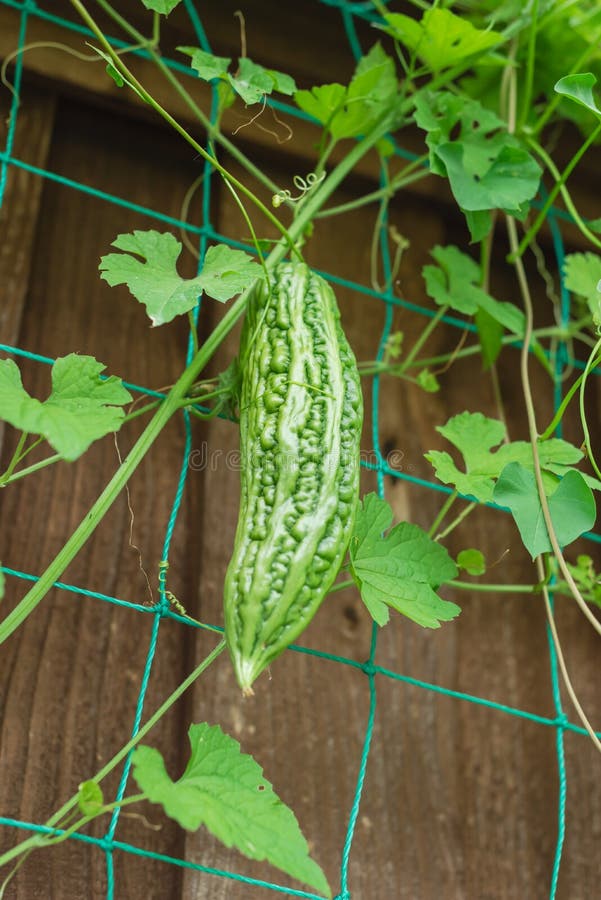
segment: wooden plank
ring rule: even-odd
[[[54,591],[2,649],[1,807],[3,814],[41,823],[128,740],[150,638],[151,617],[63,591]],[[125,289],[111,290],[97,275],[98,261],[118,232],[157,224],[145,217],[49,182],[44,190],[26,307],[17,343],[42,354],[93,353],[113,371],[136,383],[158,388],[173,381],[184,364],[186,332],[178,325],[152,331],[143,311]],[[141,124],[99,115],[95,110],[62,103],[48,164],[73,178],[178,216],[186,189],[197,173],[176,139]],[[129,500],[135,516],[130,546],[130,512],[122,496],[66,576],[64,581],[144,605],[150,601],[142,562],[156,596],[158,565],[183,451],[182,426],[174,421],[131,481]],[[2,562],[25,572],[38,573],[57,551],[119,464],[113,440],[106,438],[80,462],[50,469],[2,491]],[[103,853],[74,841],[25,865],[6,893],[9,898],[101,898],[107,892]],[[180,872],[178,868],[115,852],[117,896],[177,897]],[[163,622],[146,708],[153,710],[184,675],[186,634]],[[159,832],[123,816],[116,837],[168,853],[178,853],[182,832],[169,822]],[[179,521],[171,557],[173,588],[185,593],[194,580],[194,564],[186,559],[186,512]],[[163,726],[168,764],[176,770],[183,752],[177,712]],[[48,393],[48,367],[23,363],[25,384],[38,397]],[[10,578],[2,614],[7,613],[27,586]],[[135,422],[118,440],[124,456],[141,426]],[[17,832],[3,828],[2,846],[15,842]],[[108,779],[107,798],[116,790],[116,777]],[[174,167],[168,180],[164,176],[167,157]],[[92,829],[102,835],[106,822]]]
[[[25,304],[34,249],[34,242],[42,192],[42,180],[22,169],[11,167],[7,171],[7,177],[2,207],[0,211],[0,230],[3,239],[0,248],[0,342],[14,346],[18,334]],[[46,163],[55,114],[55,99],[53,95],[29,89],[23,92],[20,107],[16,112],[18,125],[15,134],[13,154],[37,166],[43,167]],[[0,111],[2,121],[8,123],[10,97],[3,96]],[[0,422],[0,447],[4,432],[4,423]]]

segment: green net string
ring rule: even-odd
[[[550,675],[556,716],[551,718],[410,677],[376,664],[378,630],[374,625],[368,661],[364,663],[294,644],[289,650],[311,655],[317,662],[354,667],[368,679],[370,699],[353,800],[347,815],[346,834],[340,864],[340,891],[335,900],[352,900],[347,877],[354,832],[359,811],[376,714],[377,684],[383,678],[540,724],[555,731],[558,779],[557,839],[551,876],[549,899],[555,899],[566,827],[565,814],[567,779],[564,748],[565,731],[585,735],[585,730],[568,719],[562,707],[556,653],[549,633]],[[201,224],[189,223],[100,190],[19,160],[14,154],[23,66],[22,54],[15,61],[9,126],[5,146],[0,153],[0,206],[4,198],[9,170],[19,168],[73,190],[81,191],[111,204],[128,208],[159,222],[184,229],[197,237],[201,260],[210,241],[217,240],[240,246],[215,230],[210,219],[211,170],[206,163]],[[169,551],[186,484],[191,440],[189,414],[184,412],[182,419],[185,436],[182,464],[165,533],[159,585],[159,602],[152,608],[75,585],[57,581],[55,587],[91,601],[105,602],[154,617],[144,670],[142,674],[132,730],[134,736],[140,728],[161,623],[166,617],[188,627],[221,631],[220,627],[209,623],[193,623],[170,608],[166,595]],[[68,839],[97,847],[106,856],[107,900],[115,898],[114,854],[118,852],[149,858],[264,889],[287,896],[321,900],[318,895],[153,852],[115,839],[120,815],[116,809],[103,837],[98,838],[74,833]],[[369,301],[385,303],[385,319],[376,357],[381,360],[392,325],[395,306],[428,317],[435,314],[391,293],[391,265],[386,236],[386,220],[384,216],[380,237],[381,254],[387,289],[382,293],[330,273],[322,273],[334,284],[351,289]],[[385,475],[407,481],[424,490],[450,491],[447,487],[420,479],[388,466],[379,444],[379,376],[373,378],[372,446],[375,462],[363,460],[362,465],[376,472],[378,491],[382,497]],[[33,0],[0,0],[0,4],[20,12],[19,50],[26,46],[28,21],[34,16],[88,37],[91,33],[77,22],[60,17]],[[323,4],[339,10],[347,41],[356,59],[362,52],[355,24],[357,18],[374,19],[373,5],[365,0],[320,0]],[[568,365],[583,369],[583,363],[570,357],[568,346],[561,344],[554,358],[555,407],[562,401],[562,374]],[[558,271],[562,271],[564,248],[559,222],[570,218],[564,211],[552,208],[548,216]],[[203,50],[211,50],[194,0],[183,0],[192,30]],[[33,833],[61,833],[38,824],[0,816],[1,825]],[[0,344],[0,351],[50,364],[54,361],[23,348]],[[35,581],[37,576],[2,565],[1,570],[10,578]],[[125,763],[115,800],[123,798],[129,778],[129,761]],[[569,294],[561,284],[562,321],[569,319]],[[273,107],[302,118],[308,117],[286,103],[274,102]],[[163,395],[139,385],[126,385],[131,389],[155,398]],[[443,320],[452,327],[466,329],[466,323],[449,315]],[[176,71],[188,72],[188,67],[170,58],[165,62]],[[590,532],[586,539],[599,543],[601,536]],[[396,152],[408,159],[413,156],[399,147]],[[113,39],[114,47],[125,47],[127,43]],[[142,49],[134,52],[147,57]],[[382,185],[387,175],[382,171]]]

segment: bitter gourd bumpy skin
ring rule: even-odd
[[[360,380],[354,356],[342,329],[336,299],[330,285],[303,263],[285,262],[276,267],[269,286],[262,280],[252,291],[241,339],[240,356],[242,379],[240,406],[241,503],[233,553],[224,581],[225,637],[240,686],[248,694],[255,679],[306,628],[337,575],[349,543],[358,502],[359,480],[359,453],[363,411]]]

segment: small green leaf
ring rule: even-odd
[[[165,15],[169,14],[182,0],[141,0],[142,4],[149,10]]]
[[[601,607],[601,578],[595,569],[593,560],[589,555],[582,554],[577,557],[576,564],[566,563],[569,570],[579,590],[585,601]],[[572,595],[571,589],[565,581],[559,579],[554,586],[554,591],[559,592],[571,597]]]
[[[596,233],[601,233],[601,217],[593,220],[589,220],[587,223],[588,229]]]
[[[30,396],[23,386],[18,366],[11,360],[0,361],[0,418],[24,432],[43,436],[65,460],[74,461],[96,440],[120,428],[124,415],[121,406],[131,401],[132,397],[115,375],[103,379],[100,374],[106,367],[90,356],[71,354],[55,361],[51,370],[52,390],[48,398],[42,402]]]
[[[220,57],[207,52],[199,48],[184,46],[178,46],[177,50],[191,57],[191,66],[197,73],[202,80],[209,81],[216,79],[220,79],[227,74],[228,69],[231,63],[231,58]]]
[[[217,79],[224,82],[249,105],[261,102],[274,91],[292,96],[296,89],[294,78],[284,73],[266,68],[245,57],[240,58],[236,73],[227,72],[231,63],[230,58],[216,56],[198,48],[187,46],[179,46],[177,50],[191,57],[191,66],[203,80],[210,81]],[[226,108],[230,104],[227,95],[222,97],[221,108]]]
[[[231,248],[223,244],[213,245],[208,249],[204,259],[203,267],[198,279],[203,291],[210,297],[219,301],[224,302],[246,289],[258,278],[263,278],[263,270],[246,252]]]
[[[145,306],[154,327],[161,325],[194,308],[200,295],[204,292],[214,299],[224,302],[246,288],[258,277],[262,277],[262,269],[247,253],[221,245],[210,247],[206,254],[203,267],[199,275],[190,279],[182,278],[177,271],[176,265],[183,247],[172,234],[151,230],[119,235],[112,245],[125,253],[111,253],[101,258],[100,265],[101,277],[111,285],[126,284],[135,298]],[[135,257],[142,257],[143,262]]]
[[[253,62],[248,57],[242,57],[239,62],[239,67],[236,75],[229,74],[228,78],[231,85],[236,92],[244,101],[248,105],[261,102],[264,97],[272,92],[275,85],[274,80],[265,68]]]
[[[489,369],[496,361],[502,349],[503,326],[484,309],[480,308],[476,313],[474,319],[477,329],[481,350],[484,370]]]
[[[594,321],[598,323],[601,322],[601,256],[591,252],[584,253],[572,253],[565,256],[564,270],[564,281],[566,288],[586,300],[589,309]]]
[[[196,831],[202,824],[227,847],[234,846],[251,859],[265,860],[328,897],[332,895],[321,868],[310,857],[308,847],[293,813],[276,795],[270,783],[264,778],[262,769],[251,756],[241,753],[239,743],[224,733],[219,727],[204,723],[191,726],[188,733],[191,747],[191,755],[183,775],[174,782],[166,771],[160,751],[144,746],[137,747],[132,757],[133,773],[137,784],[151,802],[162,804],[167,814],[187,830]]]
[[[394,38],[413,51],[432,71],[437,72],[488,51],[504,39],[501,34],[490,29],[484,30],[477,29],[466,19],[444,9],[428,9],[419,22],[405,14],[391,13],[383,15],[386,25],[380,27]]]
[[[569,98],[578,104],[587,108],[598,116],[601,116],[601,111],[593,95],[593,88],[597,82],[596,76],[592,73],[584,73],[569,75],[562,78],[556,83],[554,89],[556,92]]]
[[[461,610],[458,606],[439,597],[436,592],[437,587],[457,576],[457,568],[444,547],[429,538],[421,528],[408,522],[398,523],[385,534],[392,521],[392,511],[389,505],[372,493],[367,495],[360,504],[349,548],[352,575],[359,588],[364,603],[378,625],[387,624],[391,607],[424,627],[439,628],[441,622],[455,618]]]
[[[480,266],[469,256],[452,245],[443,247],[436,245],[430,253],[439,265],[424,265],[422,272],[426,285],[427,294],[439,305],[447,306],[466,315],[474,315],[482,311],[512,333],[519,336],[524,334],[525,320],[523,312],[511,303],[498,301],[491,297],[480,287],[481,275]]]
[[[99,785],[94,780],[88,780],[79,785],[77,800],[78,807],[81,813],[85,816],[93,816],[98,814],[102,809],[104,805],[103,793]]]
[[[112,57],[107,53],[91,44],[88,45],[106,62],[106,72],[111,77],[118,87],[122,87],[123,85],[127,85],[142,101],[147,102],[146,98],[134,84],[134,83],[125,77],[117,69],[114,64]]]
[[[384,349],[384,360],[387,362],[398,359],[401,355],[404,337],[404,333],[399,330],[391,333],[386,341]]]
[[[490,210],[462,210],[465,216],[469,231],[470,231],[471,243],[477,243],[484,239],[490,232],[492,228],[492,216]]]
[[[429,265],[423,266],[422,273],[425,280],[427,293],[438,305],[450,307],[454,310],[469,315],[475,313],[478,308],[479,293],[484,293],[477,284],[480,279],[480,266],[470,257],[460,251],[457,247],[452,245],[445,247],[437,245],[431,251],[431,256],[438,262],[437,266]]]
[[[541,553],[550,552],[552,548],[543,514],[534,474],[516,461],[507,465],[502,472],[494,489],[494,501],[509,508],[518,527],[523,542],[533,559]],[[591,489],[578,471],[570,470],[561,479],[555,490],[548,499],[551,520],[560,545],[565,547],[594,526],[596,516],[596,507]]]
[[[460,552],[457,557],[457,566],[467,572],[469,575],[476,576],[482,575],[486,570],[486,563],[485,558],[481,551],[474,549],[467,549]]]
[[[398,99],[398,85],[392,60],[378,43],[358,62],[354,75],[348,87],[335,83],[317,86],[309,90],[297,91],[294,98],[300,109],[317,119],[336,140],[355,137],[365,133],[388,106],[392,111]]]
[[[219,374],[218,379],[218,387],[223,392],[218,401],[220,414],[226,417],[237,420],[239,411],[242,380],[242,372],[237,356],[224,371]]]
[[[294,96],[295,102],[300,109],[310,115],[327,128],[335,113],[343,107],[347,92],[345,87],[337,82],[314,87],[309,90],[301,90],[296,92]]]
[[[107,63],[106,68],[106,73],[110,76],[117,86],[121,88],[125,83],[125,82],[121,74],[111,63]]]
[[[437,393],[440,389],[440,384],[436,375],[427,368],[425,368],[418,373],[416,377],[416,382],[422,389],[428,393]]]
[[[290,76],[277,70],[270,69],[266,69],[267,72],[272,79],[273,85],[271,89],[291,97],[296,91],[296,84],[293,78]]]
[[[397,96],[398,87],[393,60],[384,51],[378,42],[371,49],[368,54],[360,59],[346,93],[344,108],[332,120],[330,128],[333,137],[337,139],[354,137],[365,133],[387,105]]]

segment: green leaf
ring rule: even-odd
[[[224,733],[219,727],[204,723],[191,725],[188,734],[192,751],[184,773],[174,782],[166,771],[160,751],[144,746],[138,747],[132,756],[133,772],[136,782],[151,802],[162,804],[167,814],[187,830],[194,831],[203,825],[227,847],[234,846],[251,859],[266,860],[283,871],[329,897],[331,893],[323,872],[309,855],[309,849],[293,813],[276,795],[270,783],[264,778],[262,769],[251,756],[241,752],[239,743]]]
[[[142,4],[149,10],[157,12],[166,15],[170,13],[182,0],[141,0]]]
[[[146,98],[134,84],[133,82],[123,76],[114,65],[112,57],[101,49],[89,44],[89,45],[106,63],[106,71],[118,87],[122,87],[125,83],[142,101],[147,102]]]
[[[160,325],[194,308],[202,291],[201,278],[184,279],[177,273],[176,264],[182,249],[181,243],[172,234],[149,231],[135,231],[131,234],[120,234],[111,245],[126,253],[112,253],[102,257],[100,263],[101,276],[111,286],[126,284],[135,298],[145,306],[154,327]],[[141,262],[136,256],[143,257]]]
[[[533,471],[532,450],[528,441],[517,441],[502,444],[496,452],[491,451],[503,441],[506,435],[504,423],[486,417],[480,413],[464,412],[453,417],[443,426],[436,427],[438,431],[461,452],[465,465],[465,471],[460,470],[448,452],[433,450],[424,455],[435,469],[436,477],[444,483],[453,485],[461,494],[472,496],[481,502],[492,502],[495,481],[510,462],[518,462],[529,471]],[[558,478],[573,470],[572,466],[580,461],[583,455],[578,448],[563,440],[554,438],[539,443],[538,450],[540,460],[549,490],[554,489]]]
[[[504,39],[501,34],[490,29],[482,30],[476,28],[464,18],[444,9],[428,9],[419,23],[408,16],[398,13],[384,14],[386,25],[380,27],[415,53],[432,71],[437,72],[483,53],[498,45]]]
[[[202,80],[211,81],[214,79],[220,79],[227,74],[228,69],[232,61],[231,58],[217,56],[207,52],[199,48],[184,46],[179,46],[177,50],[191,57],[191,66],[197,73]]]
[[[457,566],[473,576],[483,575],[486,570],[486,563],[485,558],[482,552],[476,549],[467,549],[460,552],[457,557]]]
[[[450,245],[446,247],[437,245],[430,251],[431,255],[437,262],[439,266],[427,265],[423,267],[422,272],[426,285],[427,294],[440,306],[448,306],[457,311],[469,315],[475,313],[478,308],[478,292],[484,293],[477,285],[481,277],[480,266],[470,257],[459,250],[456,246]]]
[[[231,248],[223,244],[213,245],[208,249],[204,259],[203,267],[198,279],[203,291],[212,298],[222,302],[227,300],[246,289],[258,278],[263,278],[263,269],[246,252]]]
[[[78,807],[81,813],[85,816],[93,816],[98,814],[102,809],[104,805],[103,793],[99,785],[94,780],[88,780],[79,785],[77,800]]]
[[[240,405],[240,401],[242,381],[242,373],[237,356],[232,361],[228,367],[218,375],[217,381],[219,390],[223,392],[217,400],[220,415],[237,421]],[[202,395],[198,400],[202,403]]]
[[[96,440],[120,428],[124,415],[121,406],[131,401],[132,397],[115,375],[103,379],[100,374],[106,367],[90,356],[71,354],[55,361],[51,370],[52,390],[48,398],[42,402],[30,396],[23,386],[18,366],[11,360],[0,361],[0,418],[24,432],[43,436],[65,460],[74,461]]]
[[[346,93],[345,106],[332,121],[330,129],[333,137],[339,139],[357,136],[366,132],[383,110],[397,94],[398,88],[394,64],[391,59],[377,42],[367,54],[359,60],[356,70]]]
[[[201,79],[208,81],[217,79],[225,83],[249,105],[261,102],[274,91],[292,96],[296,89],[294,79],[287,74],[261,66],[247,57],[240,58],[237,71],[233,73],[227,72],[231,63],[230,58],[216,56],[198,48],[187,46],[179,46],[177,50],[191,57],[191,64]],[[226,95],[222,100],[222,108],[230,105]]]
[[[492,216],[490,210],[478,210],[474,211],[468,210],[462,210],[465,216],[469,231],[470,231],[471,243],[477,243],[484,239],[490,232],[492,228]]]
[[[480,266],[469,256],[452,245],[445,247],[437,245],[430,251],[439,266],[427,265],[423,267],[422,273],[425,280],[427,293],[438,305],[447,306],[466,315],[474,315],[480,310],[484,310],[490,317],[516,335],[523,335],[525,327],[525,318],[523,312],[511,303],[498,301],[491,297],[480,287],[481,275]]]
[[[462,209],[475,211],[499,208],[511,213],[527,201],[531,200],[537,192],[542,169],[529,153],[522,148],[513,146],[509,143],[505,144],[486,173],[482,176],[470,171],[466,164],[465,149],[460,142],[449,142],[438,147],[436,153],[445,166],[453,194],[458,204]]]
[[[228,78],[231,85],[236,92],[244,101],[248,105],[261,102],[264,97],[272,92],[275,85],[274,80],[265,68],[253,62],[248,57],[242,57],[239,62],[239,66],[236,75],[229,74]]]
[[[397,102],[398,94],[398,86],[393,61],[377,42],[368,54],[359,60],[354,74],[348,87],[335,83],[317,86],[309,90],[297,91],[294,98],[299,108],[315,118],[336,140],[355,137],[365,133],[387,107],[393,109]]]
[[[596,76],[592,73],[584,73],[569,75],[562,78],[555,84],[554,90],[558,93],[567,97],[578,104],[587,108],[593,112],[598,116],[601,116],[601,110],[597,104],[593,94],[593,88],[597,82]]]
[[[601,233],[601,217],[593,220],[588,220],[587,225],[590,230],[596,233]]]
[[[301,90],[296,92],[294,96],[295,102],[300,109],[312,116],[325,127],[329,127],[330,122],[336,112],[341,109],[346,99],[347,89],[339,83],[332,83],[314,87],[309,90]]]
[[[121,74],[111,63],[107,63],[106,68],[106,72],[120,89],[125,83],[124,79]]]
[[[585,299],[593,319],[597,323],[601,322],[601,256],[591,252],[584,253],[571,253],[566,256],[563,270],[564,276],[564,283],[567,289]]]
[[[444,547],[434,541],[418,526],[407,522],[399,523],[391,528],[392,511],[389,505],[372,493],[367,495],[360,504],[349,548],[352,575],[358,586],[364,603],[377,624],[384,625],[388,620],[391,607],[424,627],[439,628],[440,622],[454,619],[461,612],[458,606],[439,597],[436,592],[437,587],[457,576],[457,568]]]
[[[416,382],[422,389],[428,393],[437,393],[440,389],[440,384],[436,375],[427,368],[425,368],[418,373],[416,377]]]
[[[489,369],[496,361],[502,349],[503,326],[484,309],[479,309],[476,313],[474,319],[477,329],[481,350],[483,362],[483,366],[485,370]]]
[[[521,215],[526,211],[524,205],[534,197],[538,189],[541,173],[539,165],[515,137],[507,132],[505,123],[493,112],[474,100],[468,100],[445,91],[433,92],[424,89],[415,96],[415,122],[427,132],[426,142],[430,152],[430,168],[435,174],[448,177],[453,194],[464,212],[480,212],[498,208]],[[485,220],[479,219],[477,223],[479,231],[484,228]]]
[[[534,475],[517,462],[512,462],[503,469],[494,490],[494,501],[509,508],[518,527],[523,542],[533,559],[541,553],[550,552],[552,548],[545,522]],[[595,501],[591,490],[580,473],[574,469],[565,474],[548,500],[551,520],[560,545],[565,547],[594,526],[596,516]]]
[[[262,276],[262,269],[243,251],[232,249],[224,245],[213,246],[207,251],[201,273],[192,279],[182,278],[177,271],[176,264],[182,250],[182,244],[171,234],[151,230],[119,235],[111,245],[126,252],[109,254],[101,258],[100,266],[101,276],[112,286],[125,283],[135,298],[145,306],[154,327],[161,325],[194,308],[200,295],[204,292],[214,299],[226,301],[249,286],[256,278]],[[145,261],[140,261],[136,256],[140,256]]]
[[[404,334],[402,331],[398,330],[391,333],[385,342],[383,359],[386,363],[397,359],[401,356]]]
[[[581,594],[586,601],[595,605],[601,607],[601,578],[595,569],[593,560],[589,555],[582,554],[577,557],[576,564],[566,563],[569,570]],[[570,588],[566,582],[560,579],[554,585],[554,591],[559,592],[571,597],[572,593]]]

